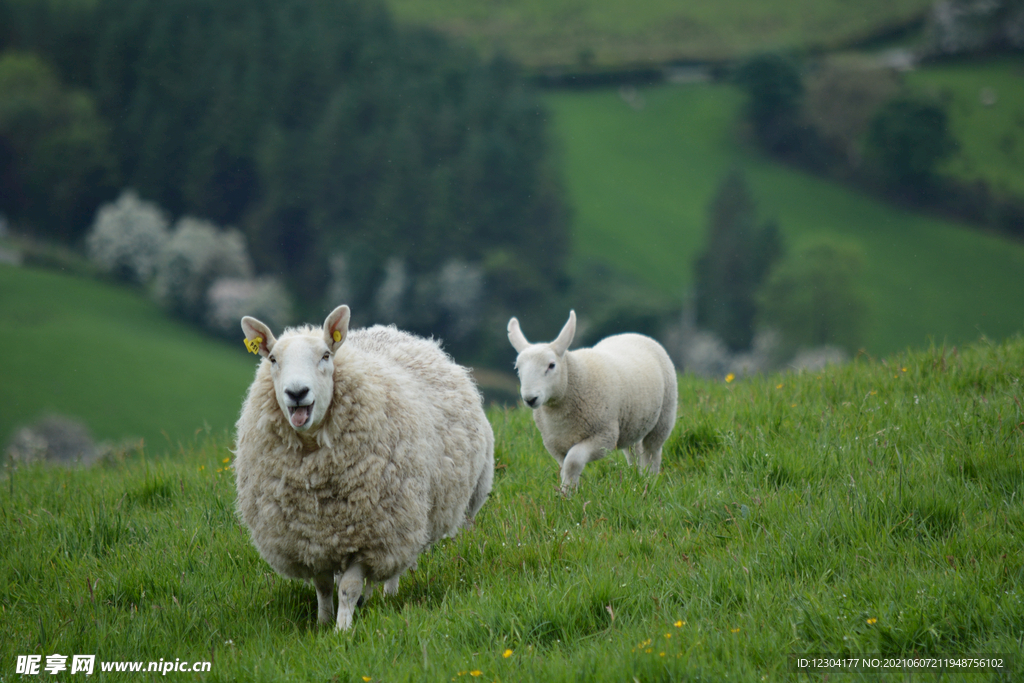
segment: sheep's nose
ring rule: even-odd
[[[309,391],[309,387],[305,387],[295,390],[290,389],[286,389],[285,393],[289,398],[297,403],[298,402],[305,398]]]
[[[539,397],[533,396],[535,397],[524,398],[524,399],[528,406],[532,408],[536,407],[537,402]]]

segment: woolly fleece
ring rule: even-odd
[[[325,572],[342,573],[353,561],[365,564],[368,580],[387,581],[414,565],[419,554],[441,538],[452,536],[479,510],[489,494],[493,476],[493,433],[482,408],[481,397],[467,370],[455,364],[437,344],[385,326],[352,331],[333,355],[333,395],[328,414],[315,433],[298,435],[278,405],[268,359],[261,362],[237,423],[236,456],[237,509],[262,557],[282,576],[307,580]],[[321,328],[307,327],[285,331],[281,339],[294,335],[322,336]]]

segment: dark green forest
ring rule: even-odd
[[[0,0],[0,209],[20,231],[79,245],[99,206],[127,186],[174,216],[192,215],[243,231],[257,270],[283,276],[303,318],[326,308],[332,256],[343,255],[350,299],[356,310],[368,310],[392,263],[412,280],[451,260],[473,264],[484,273],[486,310],[529,309],[542,293],[562,285],[569,245],[567,212],[551,158],[544,107],[515,64],[499,56],[489,60],[428,30],[398,25],[380,3],[363,0],[227,0],[52,2]],[[410,321],[423,332],[444,334],[443,314]],[[59,201],[52,201],[54,178],[64,178]],[[415,308],[417,293],[410,288],[407,305]]]

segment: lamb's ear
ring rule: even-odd
[[[521,352],[530,345],[520,329],[519,323],[516,317],[512,317],[509,322],[507,328],[509,341],[517,352]]]
[[[344,341],[348,333],[348,329],[350,318],[350,308],[346,305],[341,305],[333,310],[327,317],[324,323],[324,339],[330,348],[332,353],[336,351]]]
[[[254,353],[258,353],[265,358],[269,356],[271,350],[276,343],[276,339],[266,324],[250,316],[244,316],[241,321],[241,326],[245,335],[245,344],[248,349]]]
[[[570,310],[569,319],[555,340],[551,344],[552,348],[558,356],[562,356],[566,352],[574,337],[576,325],[576,318],[574,310]]]

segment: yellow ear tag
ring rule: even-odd
[[[254,339],[250,339],[246,338],[243,343],[250,352],[254,354],[258,354],[260,345],[263,341],[263,337],[258,336]]]
[[[341,340],[341,335],[340,331],[336,330],[333,333],[333,338],[335,342],[340,342]]]

